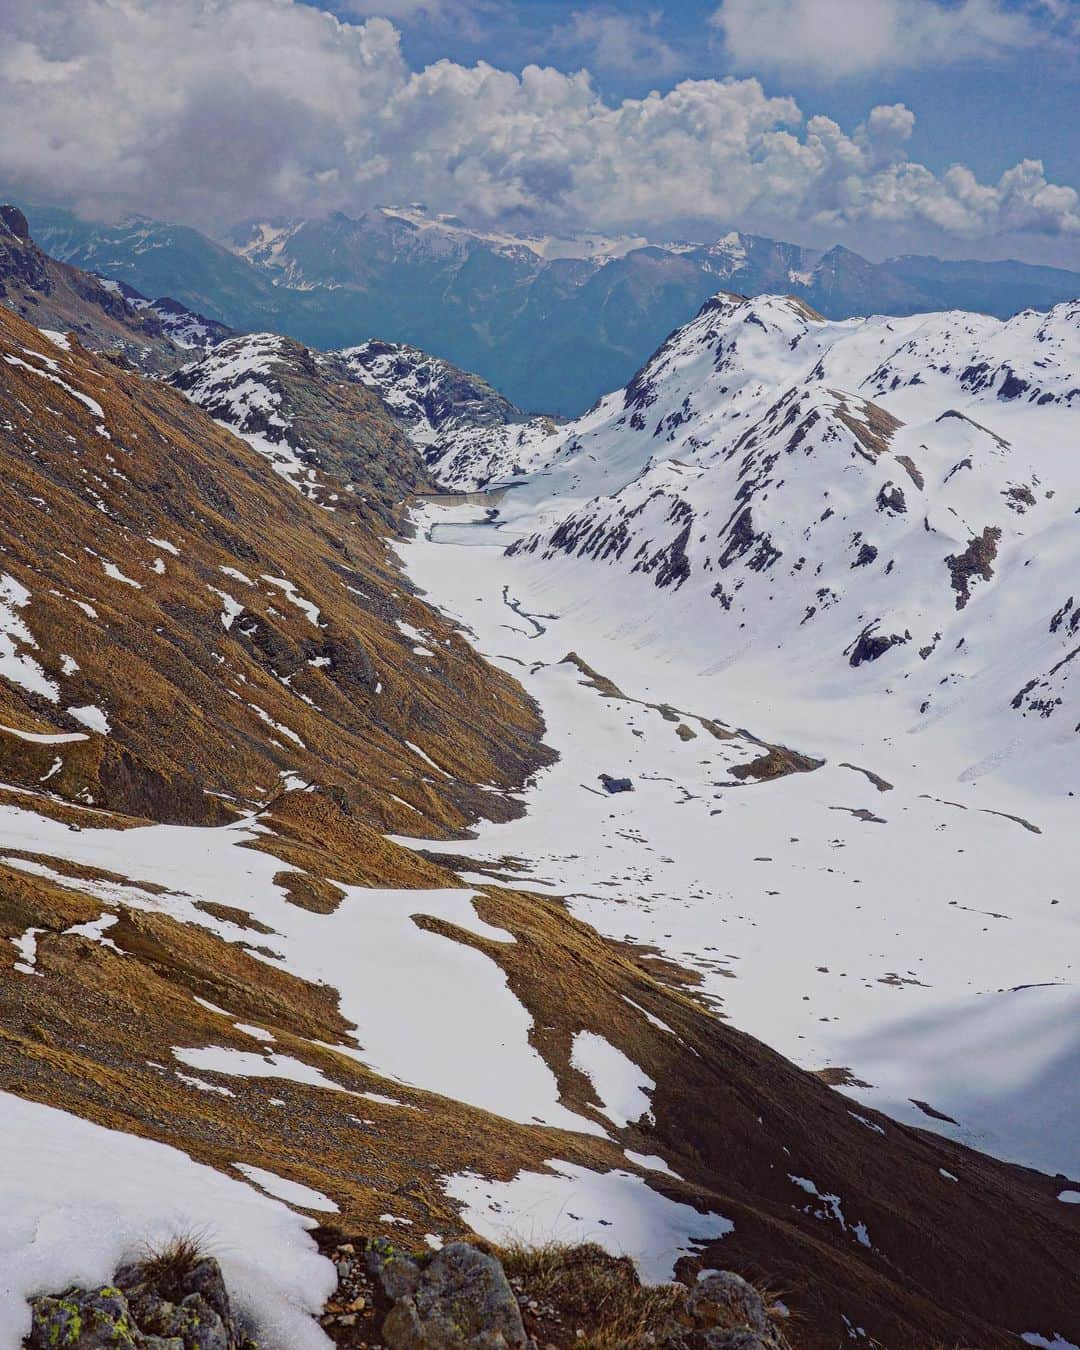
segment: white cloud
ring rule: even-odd
[[[469,68],[445,59],[417,73],[406,68],[394,26],[380,18],[353,26],[293,0],[50,0],[5,0],[0,17],[0,178],[28,200],[75,200],[89,213],[140,211],[214,228],[257,215],[310,214],[405,199],[492,222],[664,230],[674,221],[705,218],[796,235],[870,227],[891,233],[941,231],[965,238],[1080,232],[1080,201],[1072,187],[1049,184],[1038,161],[1026,161],[987,185],[961,165],[939,175],[904,157],[915,117],[901,104],[877,107],[851,132],[824,116],[805,117],[793,99],[767,96],[756,79],[683,81],[668,91],[609,105],[598,96],[588,74],[529,66],[518,75],[481,62]]]
[[[555,47],[588,51],[591,64],[595,69],[657,78],[670,74],[680,66],[680,56],[658,31],[663,12],[655,9],[644,15],[604,9],[574,11],[566,23],[556,28],[553,37]]]
[[[432,21],[461,24],[469,21],[478,7],[489,8],[482,0],[424,0],[340,0],[335,7],[342,15],[361,20],[378,17],[402,24]]]
[[[998,58],[1042,41],[1041,31],[1027,12],[1007,8],[1000,0],[963,0],[958,4],[945,4],[938,0],[724,0],[711,21],[723,32],[727,54],[737,69],[782,71],[828,78],[860,76],[875,72]]]

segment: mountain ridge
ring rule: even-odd
[[[956,263],[907,257],[872,263],[840,245],[827,252],[733,231],[710,243],[655,244],[640,238],[608,240],[599,235],[560,241],[492,234],[440,219],[418,208],[375,208],[356,220],[340,213],[321,219],[239,227],[229,249],[187,228],[139,221],[127,226],[97,227],[55,208],[30,210],[31,222],[44,243],[67,260],[181,301],[238,329],[283,331],[316,348],[344,348],[371,337],[413,345],[480,374],[526,411],[574,415],[629,378],[644,355],[720,287],[745,293],[792,292],[831,318],[878,313],[908,314],[950,307],[984,309],[1005,317],[1024,307],[1057,303],[1080,295],[1080,273],[1016,263]]]

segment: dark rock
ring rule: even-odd
[[[75,1350],[96,1350],[100,1347],[139,1350],[258,1350],[257,1345],[233,1316],[223,1276],[217,1261],[208,1256],[171,1268],[144,1262],[126,1263],[116,1271],[114,1284],[90,1291],[75,1289],[57,1297],[44,1297],[33,1302],[33,1329],[27,1345],[32,1350],[52,1350],[63,1346]]]
[[[897,634],[885,635],[873,632],[877,624],[871,624],[865,628],[849,652],[849,663],[853,667],[876,660],[893,647],[907,642],[910,638],[910,634],[901,635]]]
[[[415,1292],[397,1301],[383,1324],[382,1336],[390,1350],[451,1350],[455,1347],[469,1347],[473,1350],[507,1350],[511,1347],[526,1347],[527,1339],[518,1305],[499,1260],[464,1243],[452,1243],[438,1253],[422,1273]]]
[[[769,1326],[767,1311],[760,1295],[754,1287],[734,1272],[710,1272],[692,1288],[687,1303],[688,1309],[697,1324],[707,1326],[745,1327],[758,1332],[765,1332]]]
[[[30,238],[29,226],[26,217],[20,209],[13,205],[3,203],[0,207],[0,220],[17,239],[28,242]]]
[[[377,1238],[369,1242],[365,1254],[368,1270],[376,1279],[389,1299],[394,1301],[411,1295],[420,1283],[421,1273],[418,1263],[395,1249],[393,1244],[382,1238]]]
[[[74,1289],[56,1297],[44,1296],[32,1303],[32,1329],[27,1345],[30,1350],[53,1350],[57,1347],[70,1347],[74,1350],[127,1350],[139,1350],[143,1340],[133,1321],[127,1299],[116,1286],[104,1286],[91,1290]]]

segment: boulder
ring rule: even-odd
[[[44,1296],[33,1301],[32,1308],[32,1327],[27,1345],[30,1350],[57,1350],[61,1347],[79,1350],[141,1350],[143,1339],[133,1321],[127,1299],[116,1286],[102,1286],[91,1290],[73,1289],[58,1296]]]
[[[160,1262],[132,1262],[117,1269],[113,1284],[89,1290],[72,1289],[61,1295],[40,1297],[32,1303],[32,1328],[27,1350],[98,1350],[107,1346],[112,1350],[257,1350],[257,1344],[233,1316],[222,1273],[216,1259],[200,1256],[188,1262],[178,1261],[173,1269]]]
[[[453,1243],[442,1249],[420,1274],[415,1291],[397,1300],[384,1322],[382,1336],[390,1350],[453,1350],[458,1347],[468,1347],[472,1350],[507,1350],[528,1345],[519,1307],[499,1260],[465,1243]]]

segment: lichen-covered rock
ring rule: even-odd
[[[758,1291],[738,1274],[728,1271],[711,1271],[702,1276],[688,1293],[685,1310],[691,1324],[672,1328],[663,1341],[664,1350],[788,1350],[788,1342],[772,1321],[765,1303]]]
[[[32,1330],[27,1350],[161,1350],[258,1350],[257,1344],[233,1315],[220,1267],[215,1259],[203,1256],[189,1263],[179,1262],[174,1267],[150,1261],[125,1264],[117,1270],[113,1284],[92,1290],[71,1290],[62,1295],[41,1297],[32,1304]]]
[[[411,1258],[400,1252],[387,1239],[377,1238],[368,1243],[364,1254],[369,1272],[375,1277],[388,1299],[396,1301],[414,1293],[420,1283],[421,1273],[419,1264]]]
[[[527,1339],[520,1310],[499,1260],[464,1243],[453,1243],[444,1248],[422,1271],[414,1293],[400,1297],[388,1315],[383,1326],[383,1338],[391,1350],[449,1350],[460,1346],[473,1350],[508,1350],[512,1347],[526,1347]]]
[[[236,1344],[222,1319],[200,1294],[187,1295],[178,1305],[161,1299],[152,1306],[147,1305],[145,1314],[140,1319],[140,1325],[145,1331],[168,1338],[178,1338],[186,1350],[233,1350]]]
[[[32,1350],[123,1350],[142,1350],[142,1338],[133,1322],[128,1302],[121,1291],[114,1286],[103,1286],[92,1290],[74,1289],[55,1297],[47,1296],[36,1299],[32,1305],[32,1329],[27,1345]]]

